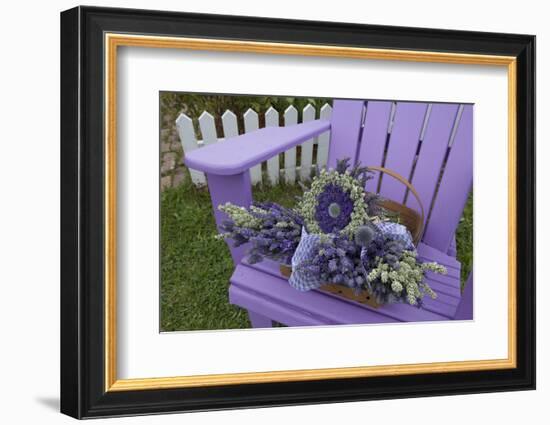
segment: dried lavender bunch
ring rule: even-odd
[[[402,242],[380,232],[377,232],[375,236],[362,252],[362,261],[366,270],[369,270],[377,264],[379,259],[381,259],[392,266],[395,266],[405,250],[405,244]]]
[[[398,240],[394,240],[380,233],[372,241],[367,248],[362,251],[361,260],[367,274],[366,286],[379,304],[385,304],[397,302],[401,302],[420,307],[422,303],[422,298],[426,294],[435,299],[436,295],[426,282],[425,272],[429,270],[436,273],[445,274],[447,269],[436,263],[424,263],[418,260],[416,251],[406,250],[404,243]]]
[[[303,224],[301,217],[293,210],[271,202],[255,203],[249,208],[239,207],[229,203],[220,206],[219,209],[228,215],[229,219],[223,221],[220,228],[223,233],[218,237],[234,239],[234,246],[239,246],[245,243],[251,243],[248,260],[252,263],[260,262],[266,257],[289,265],[291,259],[299,243]]]
[[[358,229],[353,240],[341,235],[321,235],[318,242],[313,248],[313,254],[312,259],[299,265],[299,269],[322,282],[339,284],[358,290],[367,289],[379,304],[401,302],[420,307],[422,303],[422,297],[427,294],[435,299],[436,295],[426,282],[424,273],[429,270],[438,273],[446,273],[445,268],[435,263],[423,263],[417,259],[416,251],[406,250],[403,242],[389,237],[381,232],[373,225],[367,225]]]
[[[322,282],[340,284],[359,290],[369,287],[367,278],[370,270],[380,258],[393,263],[397,262],[403,250],[403,244],[383,235],[377,227],[370,222],[358,228],[353,238],[340,234],[321,235],[318,242],[313,248],[313,258],[299,267]]]
[[[321,235],[317,244],[313,247],[314,253],[312,259],[300,265],[299,268],[323,283],[335,283],[359,290],[366,282],[366,276],[363,269],[360,258],[361,247],[357,245],[347,237],[332,234],[328,235]]]
[[[416,251],[404,251],[401,257],[394,265],[390,265],[379,257],[377,263],[370,271],[367,279],[371,288],[371,292],[379,302],[388,303],[399,301],[420,307],[425,294],[429,295],[432,299],[436,299],[436,294],[427,283],[425,279],[425,271],[432,271],[436,273],[445,274],[446,268],[436,263],[424,263],[417,260],[417,255]]]

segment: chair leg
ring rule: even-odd
[[[252,196],[249,169],[240,174],[227,176],[223,175],[207,174],[208,185],[212,203],[214,216],[218,227],[222,224],[223,220],[227,219],[227,216],[218,209],[219,205],[225,204],[227,202],[242,206],[247,207],[252,203]],[[239,247],[234,247],[232,242],[227,241],[235,265],[239,264],[248,249],[248,245],[242,245]]]
[[[273,324],[272,320],[266,317],[252,311],[248,310],[248,312],[249,318],[253,328],[269,328],[273,326]]]
[[[456,311],[454,319],[457,320],[473,320],[473,272],[471,272],[465,284],[461,299]]]

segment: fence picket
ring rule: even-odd
[[[328,158],[329,143],[330,137],[330,132],[328,131],[318,136],[317,164],[320,168],[326,166]],[[330,120],[332,108],[329,104],[324,104],[320,110],[320,119],[325,120]]]
[[[313,145],[316,138],[313,138],[301,144],[301,155],[300,178],[301,181],[306,181],[310,179],[311,173],[312,164],[313,156]],[[306,122],[314,120],[316,112],[314,107],[310,103],[304,107],[303,112],[303,117],[302,122]]]
[[[222,123],[224,134],[225,139],[238,136],[238,130],[237,117],[232,111],[226,110],[222,116]]]
[[[245,134],[259,129],[258,114],[253,110],[250,107],[243,116],[244,120]],[[250,168],[251,181],[252,185],[262,182],[261,168],[261,164],[259,164]]]
[[[278,184],[279,180],[279,156],[277,155],[267,160],[267,169],[269,180],[272,185]],[[265,112],[265,127],[279,127],[279,114],[272,106]]]
[[[195,135],[195,131],[192,120],[186,114],[181,113],[176,120],[176,126],[184,154],[192,151],[198,148],[198,144]],[[204,173],[196,170],[189,169],[191,180],[196,185],[202,185],[206,184],[206,179]]]
[[[296,179],[296,148],[292,148],[284,152],[284,165],[285,181],[288,183],[294,183]],[[295,107],[291,105],[285,110],[284,115],[284,122],[285,126],[288,126],[297,124],[298,115],[298,111]]]
[[[206,146],[217,142],[218,140],[214,117],[208,112],[204,111],[198,118],[200,129],[201,129],[203,146]]]

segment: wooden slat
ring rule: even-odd
[[[330,132],[326,132],[318,136],[317,164],[320,168],[326,166],[328,157],[329,144],[330,138]],[[332,107],[328,104],[324,104],[320,111],[320,119],[329,121],[331,119]]]
[[[437,191],[434,203],[424,236],[423,241],[427,244],[444,252],[448,250],[471,189],[473,178],[473,105],[465,105],[447,161],[440,185]]]
[[[461,301],[456,311],[454,318],[456,320],[473,320],[473,284],[474,286],[473,277],[473,273],[470,273],[469,277],[465,283]]]
[[[427,108],[424,120],[421,131],[420,138],[419,136],[420,141],[423,141],[425,136],[425,135],[428,125],[429,118],[431,114],[432,106],[433,106],[431,103],[427,105]]]
[[[387,130],[388,134],[391,134],[393,127],[395,118],[396,108],[396,102],[391,102],[391,107],[390,118],[388,124],[388,128]]]
[[[341,100],[335,99],[333,102],[333,108],[331,120],[331,139],[329,148],[328,163],[328,167],[334,168],[338,160],[349,158],[353,164],[356,159],[356,153],[362,121],[362,117],[364,105],[364,101],[350,100]]]
[[[432,108],[429,120],[423,140],[414,172],[413,177],[411,182],[419,194],[426,213],[425,220],[427,218],[433,197],[439,180],[440,172],[447,150],[451,133],[458,109],[458,104],[434,104]],[[407,205],[416,211],[420,211],[420,207],[415,197],[409,194],[407,201]]]
[[[445,294],[457,300],[461,299],[460,298],[460,279],[451,277],[451,276],[435,274],[431,272],[427,272],[426,275],[429,282],[433,289],[437,293]],[[421,258],[423,261],[425,260]]]
[[[267,171],[269,180],[272,185],[279,184],[279,156],[278,154],[270,158],[267,162]],[[272,106],[265,112],[265,127],[279,127],[279,114]]]
[[[198,118],[200,129],[201,129],[203,145],[206,146],[218,142],[218,139],[216,130],[214,117],[208,112],[204,111]]]
[[[408,180],[412,168],[427,108],[427,104],[424,103],[402,102],[397,103],[394,123],[391,134],[387,153],[385,167],[390,169],[400,174]],[[382,182],[380,190],[380,194],[385,197],[400,203],[404,201],[406,187],[400,182],[386,175],[382,177]]]
[[[362,165],[369,166],[381,166],[384,154],[384,150],[388,132],[388,127],[392,106],[392,102],[370,101],[367,104],[366,114],[358,160]],[[380,173],[376,172],[371,180],[367,181],[366,190],[372,192],[376,192]]]
[[[422,242],[418,244],[417,250],[419,255],[429,261],[435,261],[441,264],[450,269],[460,271],[460,264],[454,256],[450,256],[441,251]]]
[[[296,181],[296,148],[294,147],[284,152],[284,166],[285,182],[292,184]],[[284,125],[289,126],[296,125],[298,121],[298,112],[296,108],[291,105],[285,110],[284,115]]]
[[[258,114],[253,110],[249,108],[243,116],[244,121],[245,133],[249,133],[255,131],[259,129],[259,125]],[[250,168],[251,184],[254,185],[262,182],[261,163]]]
[[[428,276],[427,282],[430,286],[437,294],[437,298],[433,301],[428,295],[423,300],[429,304],[435,303],[434,305],[440,303],[445,305],[439,308],[448,308],[452,309],[457,307],[460,302],[460,297],[453,293],[445,290],[443,286],[439,287],[437,282],[432,281]],[[449,311],[446,315],[450,315],[452,313]]]
[[[231,278],[231,284],[230,292],[231,302],[256,312],[260,311],[265,315],[284,324],[288,324],[288,316],[293,316],[303,311],[302,318],[310,318],[311,322],[294,323],[291,325],[332,324],[384,323],[395,321],[433,321],[448,320],[445,316],[404,304],[394,304],[375,309],[368,306],[345,301],[318,291],[301,292],[291,287],[286,279],[276,277],[260,270],[261,262],[254,269],[243,264],[239,265]]]
[[[224,138],[226,139],[238,136],[238,124],[236,115],[232,111],[226,110],[222,116],[222,123],[224,134]]]
[[[301,144],[301,154],[300,177],[300,181],[306,181],[310,179],[312,166],[313,153],[313,149],[314,139],[311,139]],[[316,112],[314,107],[310,103],[304,107],[303,111],[303,115],[302,122],[307,122],[315,120],[315,116]]]
[[[339,323],[326,317],[311,315],[308,311],[295,306],[282,303],[276,297],[275,299],[267,297],[263,294],[242,287],[237,284],[232,283],[229,288],[229,299],[230,303],[256,313],[253,309],[261,311],[263,316],[287,326],[312,326],[335,325]],[[274,279],[273,284],[281,287],[282,283]],[[265,327],[266,322],[262,321],[259,327]],[[395,321],[388,318],[389,322]]]
[[[195,132],[192,119],[183,113],[178,116],[176,122],[176,126],[184,154],[184,156],[198,148]],[[204,173],[200,171],[189,169],[191,180],[196,185],[206,185],[206,178]]]

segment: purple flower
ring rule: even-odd
[[[338,264],[336,259],[331,259],[328,263],[328,267],[331,272],[333,272],[337,270],[338,268]]]
[[[220,227],[221,231],[226,233],[228,238],[232,239],[234,246],[238,247],[246,243],[250,243],[249,253],[251,262],[258,262],[267,257],[286,264],[290,263],[290,261],[300,241],[301,229],[303,225],[303,221],[299,214],[292,210],[270,202],[263,203],[254,203],[254,205],[264,211],[254,210],[249,210],[248,213],[261,221],[261,225],[260,229],[237,226],[232,219],[227,219],[223,221]],[[280,222],[286,223],[285,227],[277,227]]]
[[[344,270],[349,271],[353,271],[354,267],[354,263],[353,262],[349,257],[345,256],[341,259],[341,263]]]
[[[317,196],[317,205],[315,213],[315,218],[319,226],[324,233],[334,233],[339,231],[348,225],[351,220],[351,215],[353,211],[354,204],[348,193],[343,190],[340,186],[332,184],[327,184],[324,188],[323,192]]]

